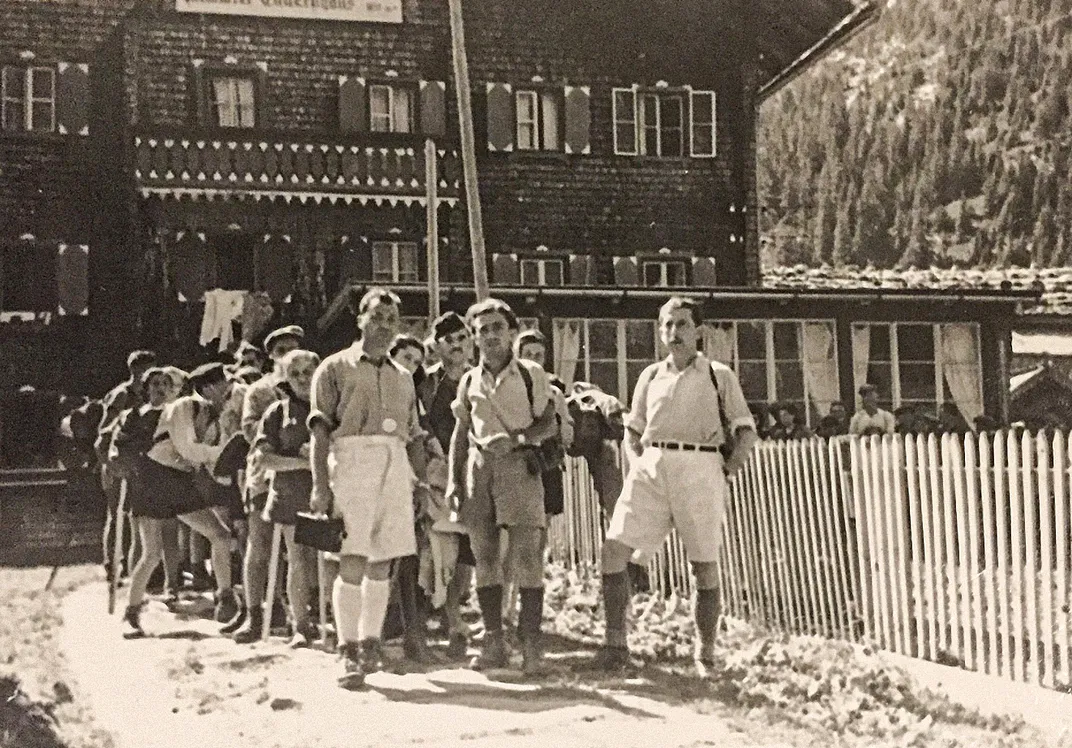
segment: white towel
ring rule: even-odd
[[[219,339],[219,351],[223,352],[229,349],[234,340],[232,323],[240,320],[247,291],[214,289],[205,293],[205,308],[199,339],[201,346],[207,346],[212,340]]]

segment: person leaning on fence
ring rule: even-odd
[[[449,452],[448,498],[459,506],[460,521],[467,528],[476,562],[477,593],[485,630],[481,651],[471,664],[474,669],[506,668],[510,658],[503,635],[503,566],[500,556],[500,530],[505,528],[508,546],[507,565],[515,570],[521,601],[519,632],[523,647],[524,672],[538,674],[542,663],[541,635],[546,514],[544,508],[540,443],[556,434],[558,428],[547,374],[538,364],[516,358],[511,347],[518,330],[517,318],[509,306],[501,300],[489,299],[471,306],[466,316],[479,351],[479,363],[462,377],[453,407],[456,423]]]
[[[362,687],[367,673],[380,668],[382,628],[389,598],[391,561],[416,553],[413,517],[414,472],[423,481],[425,470],[422,436],[411,375],[386,355],[399,326],[401,301],[395,293],[376,287],[362,297],[357,308],[360,339],[348,348],[323,359],[312,380],[310,421],[313,488],[311,509],[319,514],[330,511],[344,523],[339,572],[333,588],[333,607],[340,652],[346,664],[339,685],[349,689]]]
[[[310,618],[311,592],[315,584],[317,568],[315,550],[295,542],[295,527],[298,511],[309,511],[312,488],[309,454],[309,432],[307,422],[310,411],[309,399],[312,377],[320,360],[318,354],[305,350],[294,350],[286,354],[277,364],[286,380],[279,386],[283,397],[270,405],[263,416],[251,447],[254,453],[253,460],[271,475],[268,496],[260,518],[267,526],[282,525],[288,560],[287,593],[294,629],[290,645],[295,648],[307,646],[315,637],[315,629]],[[258,606],[249,608],[247,622],[256,636],[260,635],[264,615],[272,614]]]
[[[733,370],[698,353],[697,342],[702,318],[696,301],[674,296],[661,308],[658,321],[661,340],[670,352],[666,359],[646,367],[636,384],[624,447],[629,455],[629,473],[610,522],[602,552],[603,599],[606,618],[606,641],[595,662],[597,669],[614,671],[626,668],[630,659],[626,642],[626,613],[631,598],[626,566],[635,550],[654,555],[674,527],[685,547],[696,577],[694,611],[698,637],[696,655],[697,671],[704,676],[713,665],[715,636],[720,609],[716,562],[719,554],[727,505],[727,478],[742,468],[758,438],[752,415]],[[732,444],[732,451],[724,459],[721,448]]]
[[[872,384],[866,383],[859,388],[859,395],[861,399],[861,408],[853,416],[850,422],[849,429],[849,434],[865,436],[895,434],[896,422],[893,414],[878,407],[877,388]]]
[[[244,507],[247,517],[247,530],[242,572],[245,601],[244,613],[222,629],[222,633],[233,634],[238,643],[250,643],[260,638],[262,610],[266,591],[273,526],[262,517],[269,494],[267,471],[251,451],[247,456],[242,492]],[[281,361],[291,352],[299,348],[304,338],[304,331],[300,326],[292,325],[273,330],[265,337],[265,348],[273,363],[273,370],[249,386],[243,398],[240,420],[241,432],[251,446],[257,436],[259,424],[267,409],[283,396],[280,388],[286,378]]]

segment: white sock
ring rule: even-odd
[[[363,641],[367,639],[380,639],[382,635],[382,629],[388,605],[390,593],[390,580],[373,580],[366,577],[363,581],[361,587],[363,602],[358,630],[359,640]]]
[[[338,643],[341,645],[347,643],[356,643],[361,640],[359,634],[360,630],[359,625],[362,615],[363,603],[361,586],[344,582],[341,577],[337,577],[334,584],[332,594],[332,600]]]

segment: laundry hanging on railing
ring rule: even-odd
[[[241,319],[247,291],[214,289],[205,293],[205,306],[199,341],[201,346],[208,346],[210,342],[219,338],[219,352],[227,351],[234,341],[234,331],[232,325]]]

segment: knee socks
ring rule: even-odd
[[[525,639],[539,636],[541,629],[544,591],[542,587],[534,588],[520,588],[520,604],[519,631]]]
[[[613,647],[627,647],[626,628],[626,616],[630,598],[629,583],[627,572],[623,572],[603,574],[602,579],[602,590],[604,602],[606,625],[606,645]]]
[[[340,645],[360,642],[359,622],[362,614],[362,586],[344,582],[341,577],[336,577],[332,592],[332,603],[338,641]]]
[[[700,646],[699,654],[703,657],[709,657],[713,655],[717,623],[720,612],[720,597],[718,588],[710,589],[697,589],[694,605],[694,614]]]
[[[486,632],[493,633],[502,632],[502,622],[503,588],[502,584],[477,588],[477,595]]]
[[[373,580],[366,577],[361,583],[362,608],[358,626],[358,641],[364,641],[368,639],[381,639],[383,624],[387,609],[390,595],[390,580]]]

